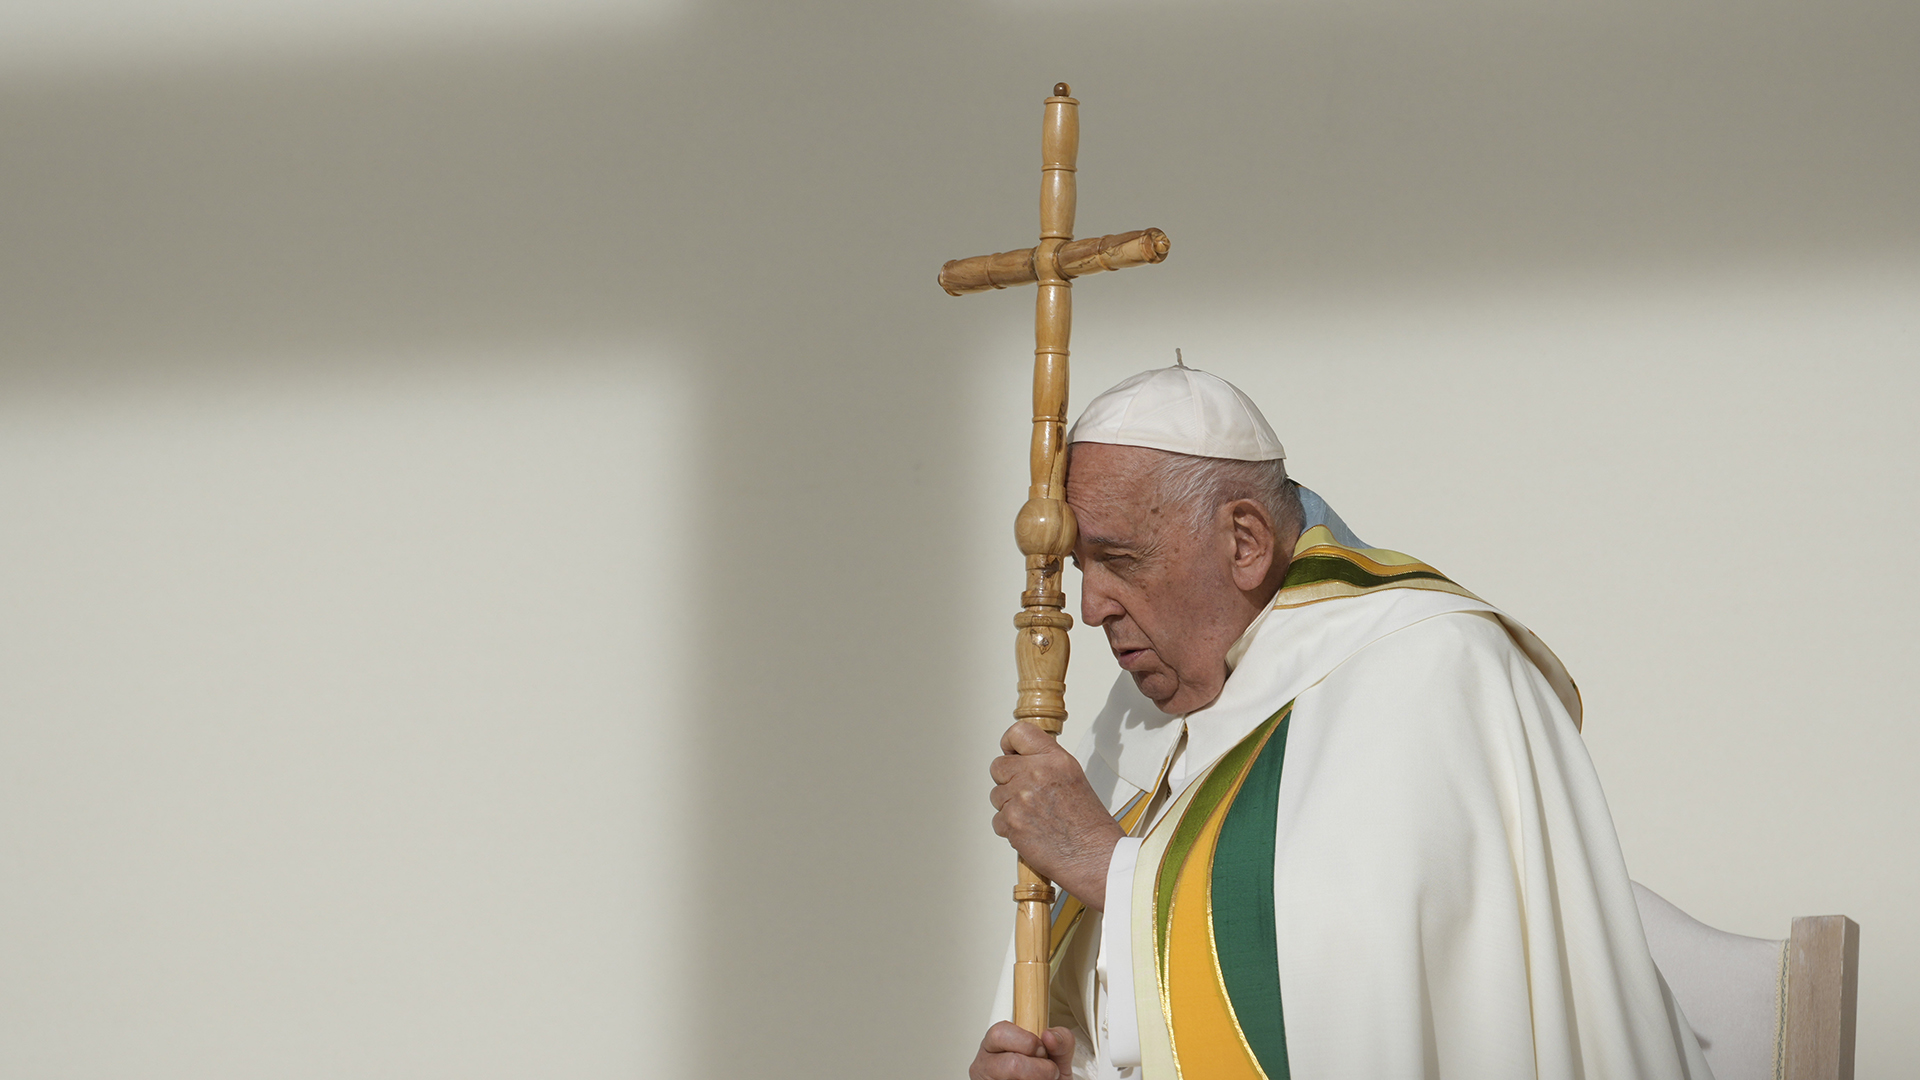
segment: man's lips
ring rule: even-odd
[[[1116,647],[1112,650],[1120,667],[1124,670],[1132,671],[1150,655],[1151,650],[1147,648],[1141,648],[1125,649]]]

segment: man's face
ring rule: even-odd
[[[1231,528],[1214,521],[1193,528],[1186,508],[1165,504],[1153,473],[1157,450],[1097,443],[1073,445],[1066,497],[1079,522],[1073,560],[1082,573],[1081,619],[1103,628],[1119,665],[1131,674],[1141,692],[1166,713],[1180,715],[1200,708],[1217,697],[1227,677],[1225,653],[1246,627],[1243,596],[1231,577],[1234,546]]]

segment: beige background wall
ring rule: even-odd
[[[1008,707],[1029,305],[1016,295],[950,300],[931,285],[942,259],[1030,242],[1039,98],[1063,78],[1083,97],[1082,231],[1165,227],[1173,259],[1080,290],[1076,399],[1181,348],[1264,403],[1296,467],[1369,541],[1420,553],[1541,631],[1583,682],[1593,749],[1634,875],[1716,926],[1778,937],[1792,915],[1844,911],[1862,922],[1861,1076],[1920,1068],[1920,869],[1911,708],[1920,289],[1920,10],[1906,4],[1230,4],[280,3],[87,1],[10,7],[0,67],[0,1073],[10,1077],[959,1076],[1005,944],[1007,853],[988,830],[982,771]],[[1095,637],[1080,637],[1074,701],[1096,704],[1113,669]]]

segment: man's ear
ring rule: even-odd
[[[1258,590],[1263,586],[1276,557],[1277,527],[1265,508],[1253,500],[1241,499],[1227,505],[1232,543],[1232,575],[1237,588],[1249,592]]]

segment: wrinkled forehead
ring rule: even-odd
[[[1160,487],[1157,468],[1168,453],[1147,448],[1090,442],[1077,442],[1070,449],[1066,498],[1080,520],[1083,533],[1112,534],[1130,533],[1153,526],[1160,513]]]
[[[1164,451],[1134,446],[1083,441],[1068,446],[1068,498],[1075,501],[1081,494],[1090,498],[1107,497],[1151,490],[1156,482],[1158,468],[1164,459],[1174,456]]]

